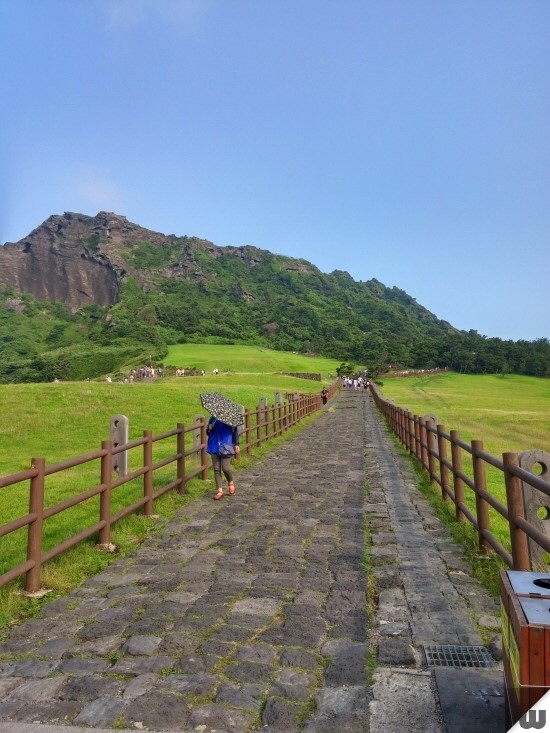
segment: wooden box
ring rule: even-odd
[[[507,705],[507,717],[514,724],[550,689],[550,574],[521,571],[501,571],[501,606],[504,671]]]

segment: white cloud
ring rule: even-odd
[[[133,28],[154,20],[159,20],[174,28],[184,28],[195,23],[198,18],[203,16],[210,6],[210,0],[99,0],[99,6],[105,13],[108,31],[119,32]]]

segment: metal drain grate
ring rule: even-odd
[[[466,667],[470,668],[475,667],[495,667],[495,662],[486,647],[478,646],[436,645],[432,646],[424,647],[425,654],[428,667]]]

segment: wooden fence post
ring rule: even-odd
[[[261,401],[257,407],[256,414],[256,440],[258,447],[262,447],[262,419],[261,417],[263,413],[261,411]]]
[[[507,501],[508,515],[513,563],[513,570],[530,570],[529,553],[527,535],[515,523],[516,518],[524,518],[524,508],[521,487],[521,480],[510,471],[511,467],[519,466],[519,459],[516,453],[507,452],[503,454],[503,459]]]
[[[462,478],[458,475],[462,470],[462,456],[460,446],[457,444],[460,439],[458,430],[451,430],[450,434],[451,438],[452,465],[453,479],[453,485],[455,497],[455,513],[457,521],[466,521],[466,516],[460,508],[459,504],[464,502],[464,483]]]
[[[178,423],[177,426],[177,449],[176,449],[178,457],[176,466],[178,486],[177,490],[179,494],[185,494],[185,476],[186,468],[185,445],[185,427],[184,423]]]
[[[268,401],[267,405],[266,420],[266,431],[265,436],[267,441],[274,437],[275,423],[275,405],[270,406]]]
[[[447,461],[447,453],[446,440],[444,436],[445,430],[445,426],[441,424],[437,424],[437,436],[439,460],[439,469],[441,484],[441,492],[442,498],[446,501],[450,500],[447,490],[449,487],[449,469],[445,462]]]
[[[434,422],[429,418],[425,423],[427,449],[428,471],[431,482],[435,481],[436,472],[435,471],[435,463],[436,459],[435,455],[437,446],[436,437],[433,431],[434,429]]]
[[[483,442],[480,440],[471,440],[474,481],[474,486],[476,506],[476,514],[478,525],[478,541],[480,551],[484,553],[488,552],[490,548],[490,543],[483,537],[483,532],[489,531],[489,506],[485,499],[479,493],[479,489],[486,490],[486,475],[485,464],[478,454],[483,451]]]
[[[412,455],[416,455],[416,440],[415,427],[414,416],[410,411],[408,414],[408,428],[409,434],[410,446],[409,450]]]
[[[193,416],[193,425],[196,426],[192,433],[192,437],[193,443],[192,442],[193,449],[199,450],[199,447],[203,441],[202,439],[201,426],[202,422],[207,420],[203,414],[197,414]]]
[[[150,518],[153,514],[153,472],[152,468],[153,460],[152,430],[147,430],[142,433],[145,440],[143,447],[143,461],[145,470],[144,475],[144,497],[146,498],[146,502],[144,505],[144,515]]]
[[[244,427],[245,444],[247,455],[252,455],[251,424],[251,418],[250,411],[246,409],[245,413],[244,418],[245,429]]]
[[[398,434],[399,440],[401,444],[406,446],[405,436],[404,431],[404,427],[403,410],[400,408],[398,408],[397,417],[398,415]]]
[[[201,446],[200,457],[202,470],[201,477],[202,480],[208,480],[209,476],[209,462],[208,455],[206,451],[207,443],[207,436],[206,431],[207,423],[206,419],[202,418],[201,423],[200,431],[201,437]]]
[[[38,473],[30,481],[29,513],[35,515],[35,519],[29,524],[27,540],[27,560],[34,563],[32,568],[27,572],[25,588],[27,593],[36,593],[40,590],[41,580],[41,563],[43,528],[44,494],[45,474],[45,457],[31,458],[31,467],[36,469]]]
[[[405,442],[405,448],[410,454],[411,450],[411,445],[410,422],[410,416],[408,408],[404,408],[403,417],[403,427]]]
[[[276,437],[282,433],[281,422],[281,414],[282,396],[280,390],[274,394],[274,404],[273,408],[274,418],[274,437]]]
[[[418,415],[414,415],[415,443],[415,455],[418,461],[422,463],[421,433],[420,417]]]
[[[105,522],[99,533],[99,545],[100,549],[109,547],[110,543],[111,515],[111,486],[113,467],[113,457],[112,455],[113,445],[112,441],[102,441],[102,451],[106,451],[101,459],[101,483],[104,487],[101,492],[100,497],[100,520]],[[127,471],[127,461],[126,463],[126,473]]]
[[[427,436],[426,423],[424,417],[419,417],[420,435],[420,442],[421,456],[420,458],[422,466],[425,470],[429,471],[429,467],[427,459]]]
[[[407,427],[407,408],[402,408],[400,411],[400,426],[402,437],[401,441],[404,447],[408,452],[409,448],[409,439]]]
[[[404,438],[403,425],[403,412],[402,408],[396,406],[396,417],[397,433],[400,442],[403,446],[405,442]]]

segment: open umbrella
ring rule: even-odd
[[[204,393],[200,395],[201,402],[204,408],[209,412],[217,419],[226,424],[235,427],[243,423],[244,419],[242,412],[242,406],[234,402],[229,398],[217,392]]]

